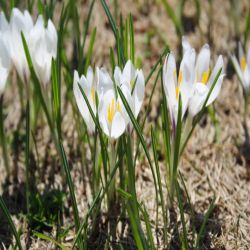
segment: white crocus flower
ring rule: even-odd
[[[234,54],[233,56],[232,54],[231,59],[232,61],[237,74],[240,81],[243,86],[243,87],[247,94],[248,93],[250,92],[250,48],[248,48],[247,57],[247,59],[245,55],[241,44],[240,42],[238,46],[239,52],[239,62]]]
[[[184,54],[183,58],[180,65],[179,73],[177,74],[175,57],[174,57],[173,53],[169,53],[166,57],[163,70],[163,81],[165,93],[167,100],[170,113],[171,120],[174,127],[175,127],[177,120],[178,108],[179,98],[181,92],[182,108],[182,119],[188,107],[189,100],[192,94],[193,89],[194,77],[194,73],[195,51],[192,49],[188,49]]]
[[[54,25],[51,20],[48,20],[47,28],[45,26],[43,18],[40,14],[34,26],[30,32],[28,39],[28,44],[32,60],[36,74],[41,84],[45,86],[49,83],[51,76],[51,66],[52,58],[56,58],[57,50],[57,32]]]
[[[108,90],[109,90],[114,88],[114,84],[109,74],[105,68],[103,67],[99,68],[99,67],[96,68],[97,82],[97,90],[98,96],[100,96]]]
[[[136,119],[139,113],[143,102],[145,89],[145,82],[143,72],[141,69],[135,69],[134,65],[132,64],[131,60],[128,60],[122,72],[118,66],[115,67],[114,76],[115,81],[117,86],[121,87],[122,85],[122,91],[125,96],[130,99],[128,91],[129,91],[131,96],[131,100],[132,101],[128,102],[133,113]]]
[[[80,89],[79,85],[80,85],[86,96],[93,112],[96,116],[97,107],[96,109],[96,88],[95,79],[93,71],[91,67],[89,67],[87,73],[86,78],[83,74],[80,79],[78,73],[76,70],[74,73],[73,90],[74,94],[78,108],[86,124],[88,129],[90,132],[94,132],[95,128],[95,124],[93,120],[87,105]]]
[[[9,52],[4,41],[4,38],[0,36],[0,95],[3,93],[6,83],[8,76],[11,63]]]
[[[212,73],[210,67],[210,58],[211,54],[210,49],[208,44],[205,44],[202,48],[198,55],[195,66],[195,82],[192,96],[190,99],[188,108],[189,114],[193,117],[199,112],[200,112],[210,90],[216,77],[222,67],[221,73],[216,83],[206,104],[206,106],[210,105],[217,97],[220,92],[224,76],[223,71],[223,59],[221,55],[218,58]],[[190,45],[184,36],[182,42],[184,53],[192,47]]]
[[[3,12],[1,12],[0,15],[0,96],[3,92],[7,81],[7,79],[11,65],[10,52],[8,48],[9,40],[9,26],[7,21]]]
[[[27,41],[30,32],[33,27],[33,22],[31,17],[28,11],[26,9],[23,14],[21,11],[16,8],[15,7],[12,11],[10,19],[10,48],[12,61],[20,77],[23,82],[27,82],[29,78],[30,74],[28,64],[26,58],[25,52],[23,46],[21,35],[22,31]]]
[[[116,97],[116,93],[115,93],[114,89],[108,89],[108,90],[104,92],[101,96],[99,101],[98,114],[100,125],[103,131],[108,137],[112,139],[116,139],[123,134],[126,128],[127,124],[126,120],[123,114],[122,102],[120,98],[121,97]]]

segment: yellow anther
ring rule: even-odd
[[[121,108],[120,103],[120,101],[118,101],[116,107],[116,112],[119,112]]]
[[[176,99],[178,99],[179,93],[179,89],[180,91],[179,87],[176,87]]]
[[[114,116],[115,110],[115,106],[114,99],[113,97],[110,105],[109,103],[108,110],[108,122],[111,123],[112,123],[112,121]]]
[[[92,87],[91,92],[92,101],[94,102],[95,105],[95,89],[96,88]]]
[[[210,74],[210,71],[212,70],[208,69],[207,71],[203,72],[202,76],[201,83],[206,84],[207,84]]]
[[[182,79],[183,79],[182,71],[180,70],[178,78],[178,85],[177,85],[179,89]]]
[[[243,56],[240,60],[241,69],[244,71],[245,71],[246,65],[246,58]]]
[[[176,69],[174,69],[173,72],[173,76],[175,79],[176,75]]]

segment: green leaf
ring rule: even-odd
[[[126,200],[128,200],[132,198],[132,195],[129,193],[118,187],[116,190],[118,191],[118,192],[122,197],[123,198]]]
[[[198,250],[199,248],[199,244],[202,239],[203,239],[206,226],[206,225],[211,214],[215,206],[215,195],[206,213],[205,214],[200,230],[198,234],[195,246],[195,248],[193,249]]]
[[[85,63],[84,72],[86,75],[87,71],[87,70],[90,64],[93,52],[93,50],[96,34],[96,29],[95,27],[91,34],[89,47],[88,50]]]
[[[158,196],[157,185],[156,177],[155,174],[153,166],[149,152],[147,148],[147,146],[144,138],[140,127],[137,121],[134,116],[132,111],[130,108],[129,104],[128,104],[126,99],[121,90],[119,86],[118,88],[118,92],[120,96],[124,106],[125,107],[127,112],[134,127],[140,140],[147,158],[150,166],[153,177],[154,183],[155,188],[156,196]]]
[[[183,236],[184,244],[183,246],[185,250],[188,250],[188,243],[187,232],[185,219],[184,214],[183,204],[180,191],[180,189],[177,179],[176,181],[176,185],[175,183],[177,197],[179,210],[180,211],[182,227],[183,229]]]
[[[129,26],[130,42],[130,57],[133,64],[135,64],[135,50],[134,35],[133,19],[131,12],[129,16]]]
[[[1,195],[0,196],[0,208],[1,208],[6,219],[10,226],[11,230],[15,237],[17,245],[19,248],[19,250],[22,250],[22,247],[19,235],[18,235],[17,231],[10,214],[7,208]]]
[[[56,241],[56,240],[49,236],[35,231],[32,233],[39,238],[43,240],[45,240],[51,242],[55,244],[63,250],[67,250],[67,247]]]
[[[60,140],[59,141],[60,155],[61,155],[64,171],[65,172],[68,185],[70,193],[71,200],[73,209],[74,219],[76,230],[77,231],[79,230],[80,226],[80,222],[78,209],[75,196],[74,187],[70,172],[69,164],[68,163],[64,149],[62,144]],[[78,246],[81,250],[83,243],[81,237],[80,239],[79,237]]]

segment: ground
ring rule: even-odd
[[[198,51],[205,42],[209,43],[214,61],[219,54],[223,55],[226,67],[225,78],[221,92],[214,106],[216,113],[216,127],[209,114],[205,116],[197,127],[185,151],[180,164],[180,170],[184,178],[191,202],[196,214],[196,225],[199,226],[210,203],[215,195],[215,208],[209,220],[202,249],[250,249],[250,145],[243,124],[243,118],[244,100],[241,86],[228,59],[229,53],[234,53],[237,43],[237,38],[232,17],[232,7],[229,0],[214,0],[212,6],[212,15],[210,21],[209,12],[209,1],[202,1],[201,17],[199,26],[193,26],[191,21],[194,14],[194,6],[193,1],[187,1],[184,13],[186,28],[186,36],[194,48]],[[18,91],[13,82],[7,89],[5,97],[6,115],[5,125],[9,139],[12,143],[11,163],[13,171],[13,175],[7,184],[2,159],[0,159],[0,190],[4,197],[13,217],[15,223],[23,232],[21,238],[24,244],[28,242],[30,249],[52,249],[52,244],[29,235],[26,221],[23,215],[25,208],[24,158],[22,137],[24,130],[18,128],[24,125],[23,117],[20,110]],[[172,22],[168,17],[160,1],[127,0],[118,2],[118,7],[124,17],[131,12],[134,18],[136,55],[141,61],[146,76],[158,58],[166,44],[179,56],[178,44],[178,37]],[[64,104],[63,109],[63,142],[72,167],[71,172],[74,181],[78,206],[81,218],[84,217],[92,199],[87,175],[83,176],[80,160],[84,151],[86,165],[82,167],[87,171],[87,165],[91,163],[90,154],[87,145],[79,147],[75,128],[72,124],[72,113],[71,106]],[[39,126],[34,147],[34,156],[36,163],[31,171],[32,175],[36,181],[35,189],[50,192],[58,190],[66,190],[63,183],[59,161],[54,148],[47,125],[44,121]],[[111,29],[100,2],[96,0],[91,21],[91,28],[97,26],[97,33],[92,62],[96,65],[109,65],[109,48],[115,45]],[[136,183],[139,200],[143,200],[151,218],[155,218],[156,209],[154,188],[151,171],[146,160],[137,161],[136,178]],[[70,246],[74,235],[72,210],[69,195],[65,195],[65,210],[62,215],[65,226],[70,228],[64,244]],[[145,129],[145,134],[149,133],[151,124],[154,124],[159,115],[160,85],[158,83]],[[105,242],[105,220],[107,216],[105,212],[100,219],[100,225],[92,239],[92,249],[100,249]],[[0,242],[7,247],[13,240],[0,211]],[[240,16],[240,34],[244,28],[248,7],[247,1],[241,1]],[[125,242],[128,249],[134,249],[131,234],[121,235],[118,228],[117,233],[117,241]],[[91,1],[77,1],[79,6],[80,19],[84,20]],[[159,240],[159,250],[162,242],[161,231],[162,223],[160,220],[157,232],[155,223],[151,222],[157,235],[155,240]],[[154,82],[152,78],[146,88],[147,96],[144,104],[145,108]],[[68,56],[72,58],[72,41],[69,36],[66,46]],[[250,114],[248,111],[247,120],[247,126],[250,130]],[[186,207],[185,212],[186,218],[190,218],[190,211]],[[56,232],[56,225],[49,233],[55,237]],[[160,166],[164,172],[164,161],[160,158]],[[115,241],[111,245],[115,250],[118,246]],[[39,153],[39,161],[35,152],[36,145]],[[17,76],[13,71],[11,76],[14,80]],[[170,1],[173,7],[177,1]],[[178,246],[173,243],[172,248]],[[57,9],[62,8],[60,3]],[[151,147],[150,141],[147,146]],[[13,99],[13,88],[15,97]],[[180,221],[177,214],[177,221]]]

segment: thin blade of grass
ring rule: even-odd
[[[29,185],[29,180],[30,162],[30,137],[31,133],[30,126],[30,106],[29,101],[27,101],[26,112],[26,126],[25,143],[25,174],[26,196],[26,201],[27,213],[29,216],[29,195],[30,197],[29,190],[30,192]]]
[[[69,164],[65,153],[64,148],[61,141],[59,141],[59,145],[60,151],[61,156],[64,170],[70,193],[71,200],[73,209],[74,219],[75,224],[76,228],[76,232],[79,230],[80,226],[80,221],[78,209],[76,201],[75,193],[74,189],[74,185],[71,177]],[[81,250],[82,249],[83,243],[81,238],[78,238],[78,246]]]
[[[134,37],[134,33],[133,18],[131,13],[130,12],[129,19],[129,27],[130,43],[130,57],[133,64],[135,64],[135,48]]]
[[[86,58],[84,69],[84,74],[88,73],[87,72],[87,70],[90,64],[93,52],[93,50],[96,34],[96,29],[95,27],[91,34],[90,38],[90,42]]]
[[[140,140],[147,158],[150,166],[153,177],[154,183],[155,188],[156,196],[158,196],[157,185],[156,177],[155,174],[153,166],[149,152],[147,148],[147,146],[144,138],[140,127],[131,110],[129,104],[128,104],[126,99],[121,90],[119,86],[117,89],[118,89],[119,96],[120,96],[124,106],[125,107],[127,112],[134,127]]]
[[[211,214],[215,206],[215,195],[206,213],[205,214],[204,219],[201,226],[200,230],[198,234],[195,246],[195,248],[193,249],[197,250],[199,249],[199,245],[201,240],[203,239],[206,225]]]
[[[33,234],[39,238],[43,240],[45,240],[51,242],[59,247],[63,250],[67,250],[67,247],[56,241],[56,240],[49,236],[41,233],[39,232],[33,231]]]
[[[22,250],[23,249],[21,243],[20,238],[18,234],[15,226],[12,219],[7,207],[6,206],[4,201],[1,195],[0,196],[0,208],[2,209],[3,213],[4,214],[6,219],[10,226],[12,233],[13,233],[16,240],[17,245],[19,248],[19,250]]]
[[[175,183],[177,197],[179,210],[180,211],[182,227],[183,231],[183,241],[184,245],[183,246],[185,250],[188,250],[188,244],[187,231],[185,219],[184,214],[183,204],[180,191],[180,189],[177,179],[176,181],[176,185]]]

